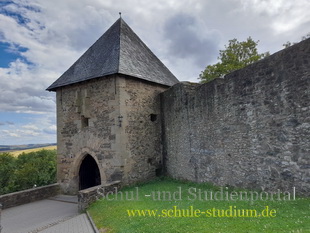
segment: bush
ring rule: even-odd
[[[12,188],[14,173],[16,165],[16,160],[11,154],[7,153],[0,153],[0,195],[10,192],[10,191]]]
[[[27,153],[23,153],[16,158],[15,158],[7,153],[5,154],[1,154],[0,159],[2,158],[0,169],[0,183],[2,188],[0,194],[28,189],[34,187],[34,185],[41,186],[51,184],[56,182],[56,150],[39,150],[41,151]],[[3,177],[1,172],[6,173]]]

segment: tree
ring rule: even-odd
[[[18,156],[16,163],[16,168],[14,176],[15,176],[14,185],[15,189],[17,189],[13,191],[28,189],[33,187],[34,185],[39,186],[47,185],[56,182],[56,150],[43,150],[45,149],[39,151],[27,153],[23,153]]]
[[[257,50],[257,46],[259,41],[254,41],[250,36],[246,41],[240,42],[236,39],[229,40],[228,46],[225,45],[225,49],[221,50],[218,59],[221,61],[213,65],[208,65],[205,69],[199,76],[199,78],[203,83],[208,82],[216,78],[221,77],[235,70],[240,69],[261,59],[267,56],[269,56],[269,52],[265,53],[259,54]]]
[[[56,150],[43,150],[27,153],[23,153],[16,158],[9,153],[0,153],[0,195],[8,193],[22,190],[26,189],[31,188],[35,185],[40,186],[51,184],[56,182]]]
[[[0,195],[5,194],[11,191],[11,186],[14,178],[15,164],[16,159],[10,154],[8,153],[0,153]]]

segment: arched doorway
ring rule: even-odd
[[[91,187],[96,186],[101,184],[101,181],[99,169],[97,164],[93,157],[89,155],[87,155],[83,160],[80,167],[79,174],[79,190],[86,189]]]

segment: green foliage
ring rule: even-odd
[[[221,77],[235,70],[240,69],[261,59],[269,55],[269,53],[265,53],[259,54],[257,50],[258,41],[255,42],[250,36],[246,41],[240,42],[236,39],[229,40],[228,46],[225,45],[225,50],[220,50],[220,54],[218,58],[221,61],[213,65],[208,65],[202,73],[200,74],[199,79],[201,79],[201,82],[208,82],[216,78]]]
[[[16,163],[16,158],[14,158],[11,154],[7,153],[0,153],[0,195],[4,194],[9,192],[12,186],[14,174]]]
[[[0,193],[1,194],[32,188],[34,185],[39,186],[47,185],[56,182],[56,150],[41,150],[36,152],[24,153],[22,154],[16,158],[15,158],[9,154],[0,154],[0,182],[1,186]]]

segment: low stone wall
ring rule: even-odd
[[[56,195],[60,193],[60,188],[58,183],[57,183],[49,185],[35,188],[34,188],[21,191],[7,194],[3,195],[0,196],[0,204],[2,204],[2,208],[4,209],[24,204],[48,198]]]
[[[120,185],[120,181],[116,181],[106,184],[95,186],[87,189],[81,190],[78,193],[78,208],[80,212],[82,212],[86,210],[89,206],[92,203],[101,198],[101,197],[109,192],[115,192],[115,190],[119,190],[121,186]]]

